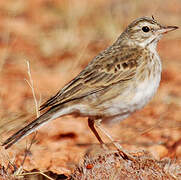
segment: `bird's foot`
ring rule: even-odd
[[[117,149],[120,155],[124,160],[128,160],[135,161],[135,159],[130,153],[126,152],[118,142],[113,142],[114,145]]]

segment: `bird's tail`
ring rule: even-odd
[[[48,111],[46,112],[32,122],[30,123],[26,126],[15,133],[6,140],[3,142],[2,146],[4,146],[6,150],[7,149],[24,137],[35,131],[36,129],[43,125],[50,120],[55,119],[51,117],[54,113],[53,114]]]

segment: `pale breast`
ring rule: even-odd
[[[104,112],[106,116],[116,116],[116,115],[120,116],[128,114],[128,115],[137,110],[140,109],[146,105],[154,95],[159,85],[160,80],[160,76],[157,77],[153,79],[147,80],[146,80],[141,83],[134,89],[130,89],[126,90],[129,92],[123,92],[118,96],[110,102],[107,102],[104,104],[106,111]],[[120,120],[124,118],[120,117]]]
[[[111,103],[105,105],[109,106],[109,108],[107,108],[107,112],[105,114],[109,115],[107,116],[111,116],[114,118],[106,118],[105,121],[117,122],[118,120],[122,120],[128,116],[133,112],[145,106],[155,94],[159,85],[161,77],[161,62],[158,56],[155,56],[154,62],[153,60],[149,65],[148,63],[148,67],[145,67],[145,71],[143,76],[139,75],[133,81],[130,85],[129,90],[128,88],[126,92],[120,92],[119,96],[112,100],[111,105],[109,104]]]
[[[158,75],[154,77],[150,77],[150,78],[144,81],[137,86],[135,95],[132,100],[130,104],[130,107],[134,110],[140,109],[141,108],[147,104],[156,92],[160,82],[161,74],[158,74]]]

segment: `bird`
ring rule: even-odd
[[[125,29],[113,44],[106,49],[102,51],[90,61],[86,67],[73,79],[68,83],[53,96],[40,106],[40,111],[44,110],[44,112],[37,118],[5,140],[1,145],[7,149],[24,137],[33,132],[51,120],[67,115],[72,115],[84,117],[88,117],[88,126],[101,144],[105,144],[104,143],[97,130],[98,127],[113,143],[114,141],[110,134],[101,126],[101,122],[106,123],[117,123],[126,118],[134,112],[144,107],[149,102],[156,92],[159,86],[161,78],[162,67],[160,58],[157,52],[157,43],[165,33],[175,30],[179,27],[175,26],[167,26],[159,24],[153,17],[144,17],[138,18],[131,22]],[[120,147],[117,143],[116,147]]]

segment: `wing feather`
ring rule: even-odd
[[[75,78],[71,81],[54,96],[44,103],[40,108],[40,110],[57,105],[57,104],[61,104],[77,99],[79,99],[102,90],[116,83],[121,83],[121,81],[127,81],[135,77],[137,67],[140,65],[140,60],[142,55],[142,51],[138,48],[129,49],[127,52],[127,48],[121,47],[113,46],[102,52],[90,62],[86,68]]]

